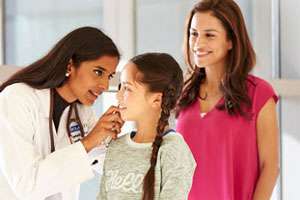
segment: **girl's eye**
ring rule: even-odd
[[[103,75],[103,71],[99,70],[94,70],[95,74],[100,77],[101,76]]]
[[[125,86],[123,87],[125,91],[131,91],[131,89],[129,87]]]
[[[131,91],[132,91],[128,86],[124,85],[121,84],[121,82],[118,86],[118,90]]]
[[[114,76],[113,75],[109,75],[108,79],[109,77],[109,81],[110,80],[114,78]]]

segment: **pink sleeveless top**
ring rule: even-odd
[[[249,74],[247,83],[249,96],[252,102],[252,109],[251,107],[252,119],[247,119],[240,116],[230,116],[224,111],[220,111],[215,107],[203,117],[200,116],[200,105],[198,100],[197,100],[181,112],[177,120],[177,131],[181,133],[191,150],[197,163],[192,186],[189,196],[189,200],[251,200],[254,192],[259,172],[259,166],[256,127],[256,122],[259,111],[270,98],[274,98],[276,103],[278,98],[271,86],[266,81]],[[222,98],[219,103],[224,102]]]

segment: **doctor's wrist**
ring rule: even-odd
[[[87,153],[93,148],[93,146],[86,137],[82,139],[81,138],[81,142],[85,149]]]
[[[93,131],[90,132],[90,133],[83,138],[81,140],[82,143],[87,152],[88,152],[94,148],[100,145],[105,138],[105,136],[100,136],[100,138],[98,134],[93,134]],[[98,137],[93,137],[96,136]]]

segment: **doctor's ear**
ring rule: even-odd
[[[74,69],[74,67],[72,59],[70,59],[68,63],[65,75],[67,77],[69,77],[72,72]]]

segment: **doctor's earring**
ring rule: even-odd
[[[68,77],[70,76],[70,72],[66,72],[65,76]]]

